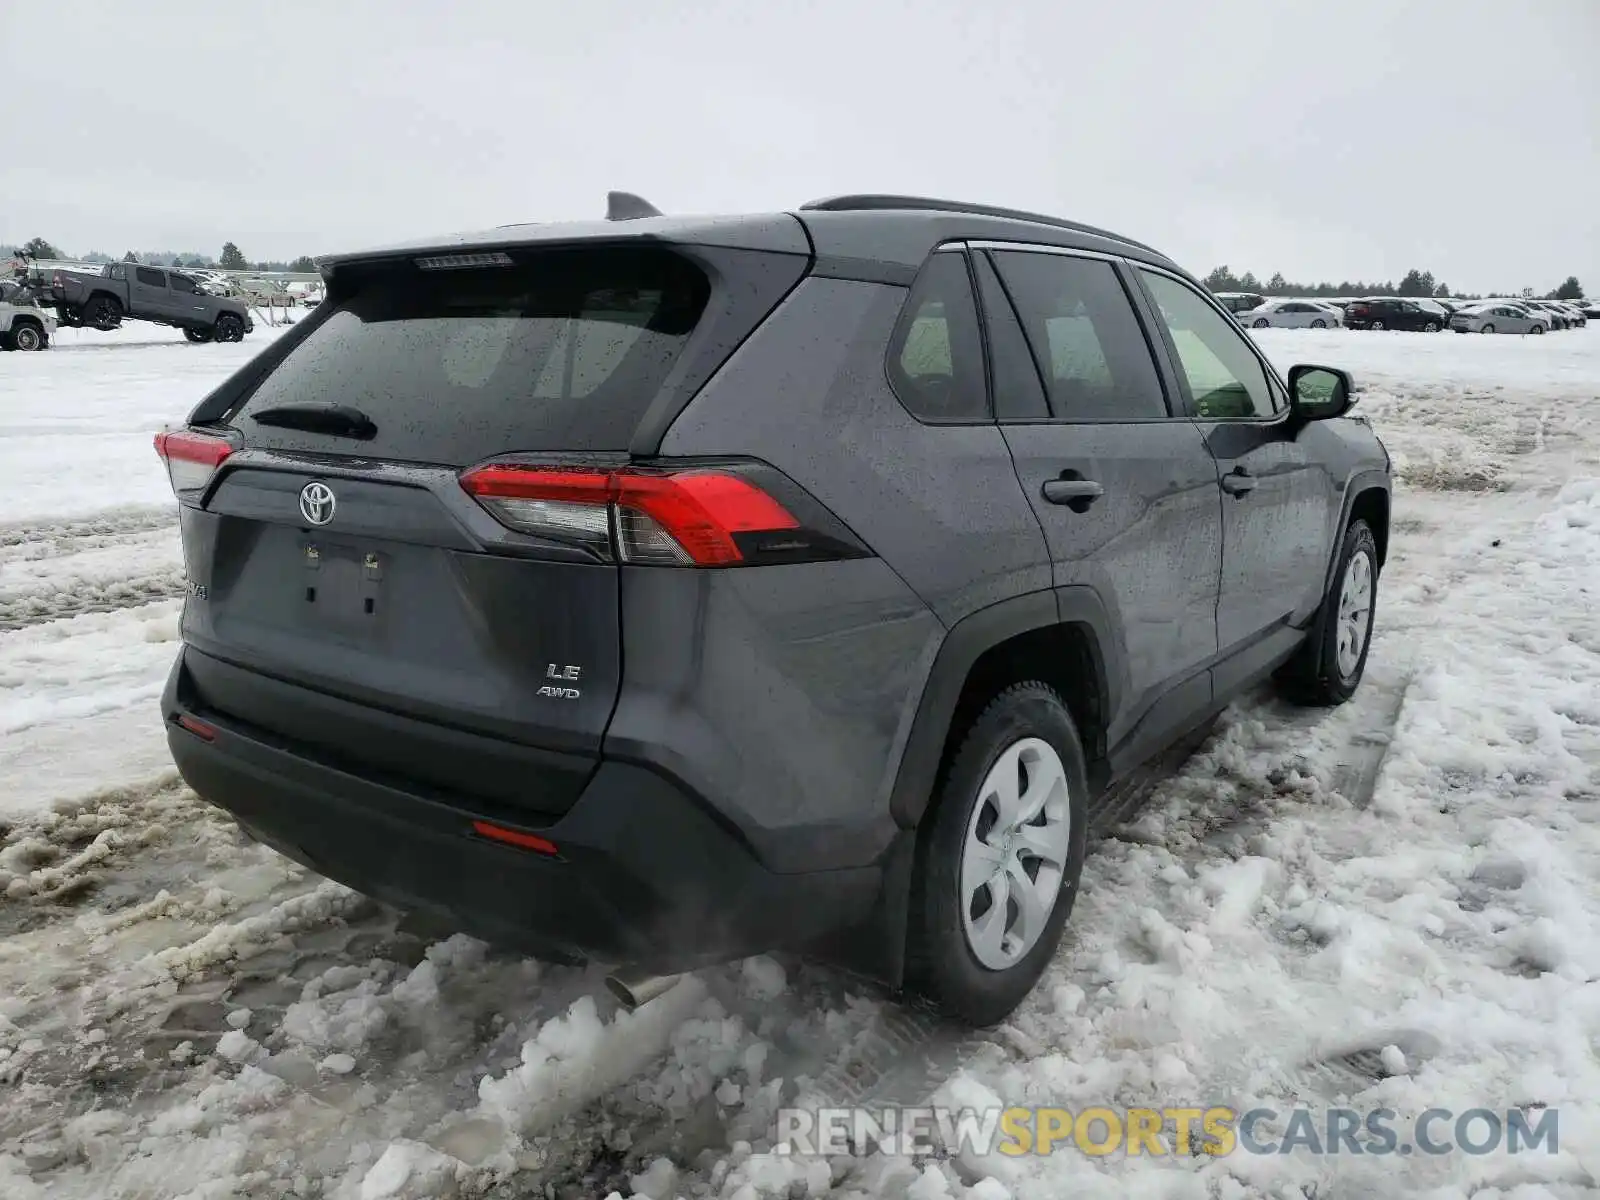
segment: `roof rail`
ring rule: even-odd
[[[852,194],[824,198],[801,204],[801,210],[834,212],[904,210],[927,211],[945,211],[1023,221],[1067,229],[1123,243],[1163,257],[1160,252],[1145,244],[1100,228],[1038,213],[988,205],[905,195],[881,194]]]

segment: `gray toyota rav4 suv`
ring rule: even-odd
[[[966,1022],[998,1022],[1027,995],[1055,950],[1078,886],[1088,832],[1145,771],[1265,676],[1310,705],[1343,702],[1361,681],[1389,526],[1390,462],[1336,368],[1296,366],[1284,380],[1206,290],[1158,251],[1110,232],[1036,214],[913,197],[850,195],[774,214],[672,219],[619,192],[607,221],[521,226],[322,260],[328,300],[156,439],[179,501],[188,583],[181,651],[162,700],[171,749],[187,783],[263,843],[363,892],[528,954],[620,965],[615,987],[769,949],[816,954],[922,994]]]

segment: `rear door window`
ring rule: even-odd
[[[411,262],[347,268],[354,278],[319,325],[259,386],[232,419],[255,445],[464,466],[509,451],[623,451],[678,359],[705,310],[710,286],[702,270],[669,250],[598,249],[523,251],[507,265],[424,271]],[[348,406],[362,411],[378,430],[364,442],[251,423],[251,413],[283,405]]]
[[[153,287],[162,288],[166,287],[166,278],[164,272],[154,269],[142,267],[136,267],[135,272],[137,281],[141,284]]]
[[[1149,345],[1114,266],[1107,261],[1048,253],[1006,250],[993,253],[994,262],[1019,315],[1047,389],[1052,416],[1065,420],[1121,420],[1158,418],[1170,415]]]

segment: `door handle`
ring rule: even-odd
[[[1079,512],[1085,511],[1087,507],[1104,494],[1104,488],[1097,482],[1079,478],[1058,478],[1045,481],[1041,488],[1044,499],[1052,504],[1067,505]]]
[[[1222,489],[1226,492],[1237,497],[1252,491],[1257,485],[1257,481],[1245,468],[1237,467],[1231,472],[1223,476],[1220,481]]]

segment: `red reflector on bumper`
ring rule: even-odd
[[[214,740],[217,732],[214,727],[203,721],[188,715],[181,715],[177,717],[176,722],[179,726],[203,740],[210,742]]]
[[[543,837],[502,827],[483,821],[472,821],[472,828],[475,833],[482,837],[516,847],[548,855],[555,855],[559,853],[557,846]]]

